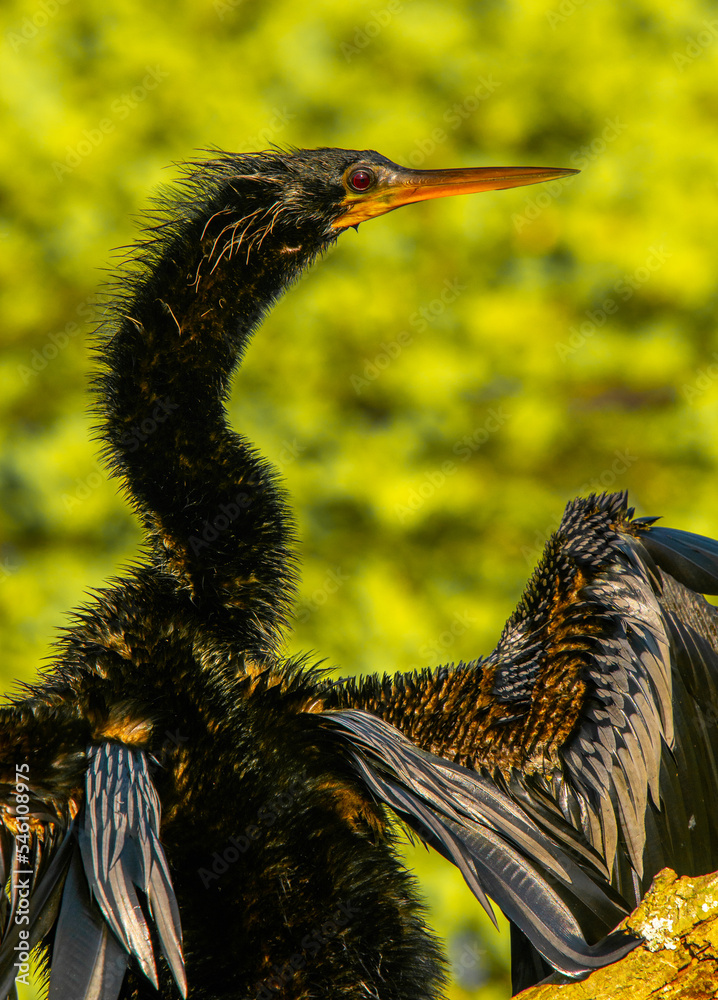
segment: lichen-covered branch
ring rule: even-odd
[[[699,877],[677,877],[673,871],[665,869],[656,878],[649,892],[633,914],[625,922],[626,927],[642,936],[646,942],[620,962],[597,971],[582,982],[571,982],[559,976],[520,994],[521,1000],[651,1000],[705,1000],[718,997],[718,873]]]

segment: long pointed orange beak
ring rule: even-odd
[[[350,168],[343,177],[347,195],[341,205],[347,210],[333,222],[333,227],[343,229],[386,213],[404,205],[429,199],[523,186],[564,177],[578,173],[577,169],[542,167],[500,167],[435,170],[411,170],[393,164],[389,167],[357,163]],[[364,191],[352,188],[357,178],[357,172],[369,174],[372,182]],[[360,177],[361,182],[365,183],[366,178]]]

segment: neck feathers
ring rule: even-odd
[[[293,595],[292,530],[285,502],[272,468],[258,456],[246,440],[228,428],[224,406],[232,375],[255,328],[280,292],[311,260],[318,249],[283,221],[276,182],[232,174],[230,160],[205,165],[186,178],[182,198],[164,206],[162,217],[121,274],[122,291],[114,305],[114,324],[101,346],[104,367],[97,381],[102,434],[112,469],[121,477],[144,526],[156,568],[175,577],[196,608],[235,629],[254,628],[260,645],[272,644]]]

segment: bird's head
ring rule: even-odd
[[[313,244],[315,250],[334,242],[342,231],[407,204],[434,198],[528,185],[577,173],[574,169],[542,167],[486,167],[440,170],[420,170],[402,167],[373,150],[315,149],[274,150],[262,153],[227,156],[222,161],[224,183],[240,197],[243,212],[253,228],[296,233],[304,244]],[[256,205],[258,210],[250,217],[249,210]]]

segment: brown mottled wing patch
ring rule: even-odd
[[[652,525],[654,519],[633,519],[624,494],[577,499],[568,505],[559,530],[551,540],[525,596],[488,663],[494,672],[496,697],[507,704],[516,703],[524,713],[513,737],[525,754],[512,778],[511,793],[536,803],[538,793],[558,805],[565,817],[604,858],[614,885],[629,903],[638,901],[647,881],[662,865],[706,867],[716,860],[709,849],[718,821],[718,733],[715,722],[718,699],[718,615],[691,587],[695,585],[712,594],[718,590],[718,542]],[[567,703],[557,678],[562,677],[576,693]],[[546,721],[553,714],[565,727],[556,733]],[[550,810],[538,820],[547,829],[551,827]],[[567,844],[560,831],[551,830],[559,843]]]
[[[146,898],[149,917],[157,929],[161,948],[183,996],[187,993],[179,913],[164,851],[159,840],[160,812],[159,799],[149,776],[145,753],[110,743],[89,748],[85,812],[79,836],[80,849],[85,871],[91,890],[107,923],[126,950],[135,957],[146,976],[157,988],[157,975],[149,928],[136,889],[140,889]]]
[[[541,954],[557,969],[574,976],[617,960],[634,947],[637,940],[615,934],[596,945],[588,945],[573,910],[589,911],[592,925],[602,936],[625,915],[601,874],[600,863],[593,867],[577,864],[546,835],[521,808],[491,780],[465,768],[422,751],[386,722],[360,710],[326,712],[323,723],[341,734],[358,774],[376,798],[396,811],[414,831],[459,868],[472,891],[493,919],[487,893],[523,931]]]

